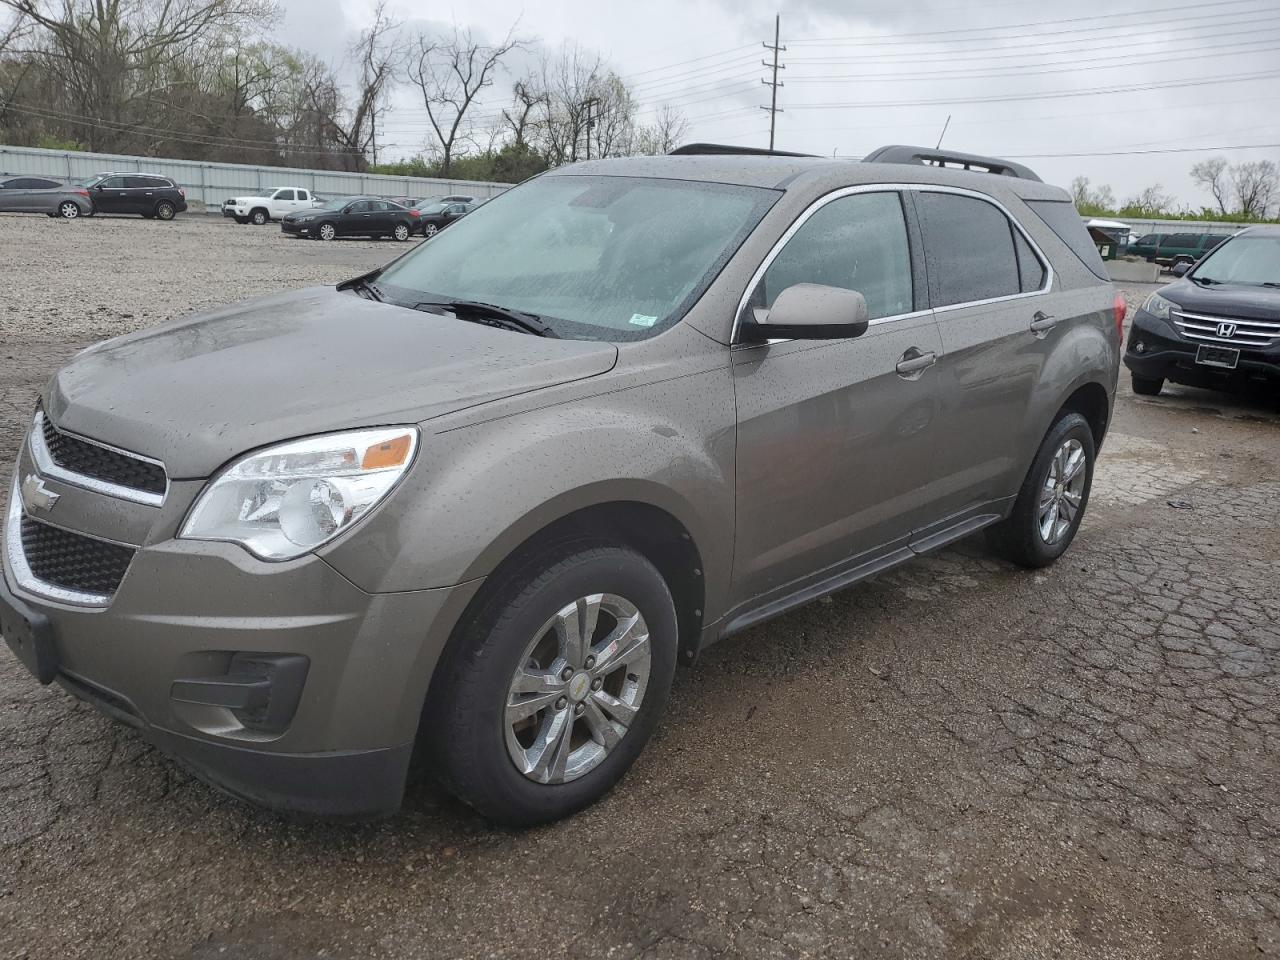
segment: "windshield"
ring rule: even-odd
[[[537,178],[494,199],[387,268],[377,281],[392,300],[411,306],[422,302],[477,301],[539,315],[561,337],[576,339],[629,340],[652,336],[679,320],[780,194],[776,190],[650,178],[560,175]]]
[[[335,210],[343,208],[350,202],[350,198],[336,198],[326,200],[320,204],[319,209],[331,210]]]
[[[1198,281],[1254,285],[1275,284],[1280,286],[1280,236],[1238,236],[1220,245],[1191,272],[1190,276]]]
[[[443,212],[449,204],[442,202],[432,202],[428,203],[419,203],[416,209],[425,214],[434,214]]]

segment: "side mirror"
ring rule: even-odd
[[[752,342],[762,342],[774,339],[843,339],[857,337],[865,333],[869,324],[869,315],[864,296],[856,291],[820,284],[800,283],[787,288],[778,296],[770,310],[755,310],[755,320],[742,326],[743,339]]]
[[[1192,265],[1185,262],[1180,262],[1172,266],[1172,274],[1176,277],[1183,277],[1190,270]]]

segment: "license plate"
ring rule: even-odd
[[[1226,369],[1235,369],[1238,363],[1240,351],[1237,349],[1203,345],[1197,348],[1196,360],[1198,364]]]
[[[8,596],[0,588],[0,634],[17,657],[41,683],[47,685],[53,681],[57,672],[57,660],[52,638],[52,628],[47,618]]]

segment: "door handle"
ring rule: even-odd
[[[1028,328],[1035,334],[1040,335],[1046,334],[1059,323],[1059,319],[1053,316],[1047,315],[1041,311],[1036,311]]]
[[[922,353],[918,348],[912,347],[906,351],[901,359],[896,365],[897,374],[905,379],[918,379],[924,370],[936,363],[936,356],[935,352]]]

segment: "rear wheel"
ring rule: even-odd
[[[155,212],[155,216],[162,221],[168,221],[173,220],[176,214],[176,207],[169,201],[162,201],[156,205]]]
[[[66,219],[74,219],[79,217],[81,213],[79,206],[75,202],[69,201],[64,201],[59,204],[58,211],[59,216]]]
[[[622,777],[644,747],[664,706],[676,664],[677,622],[670,593],[661,575],[644,557],[624,547],[579,545],[543,556],[495,588],[442,663],[425,709],[423,734],[441,778],[458,797],[495,822],[526,826],[570,815],[600,798]]]
[[[1161,393],[1164,383],[1164,378],[1157,378],[1153,379],[1140,377],[1136,375],[1131,375],[1131,382],[1134,393],[1146,396],[1155,396]]]
[[[1060,416],[1045,437],[1024,482],[1009,518],[987,529],[988,542],[996,553],[1021,566],[1035,568],[1049,565],[1065,552],[1074,538],[1085,513],[1091,487],[1095,457],[1095,445],[1091,427],[1082,415],[1072,412]]]
[[[400,241],[407,241],[410,235],[409,227],[405,224],[402,223],[395,226],[393,234],[395,240]]]
[[[333,241],[336,237],[336,227],[331,223],[322,223],[318,229],[316,234],[319,239],[325,241]]]

